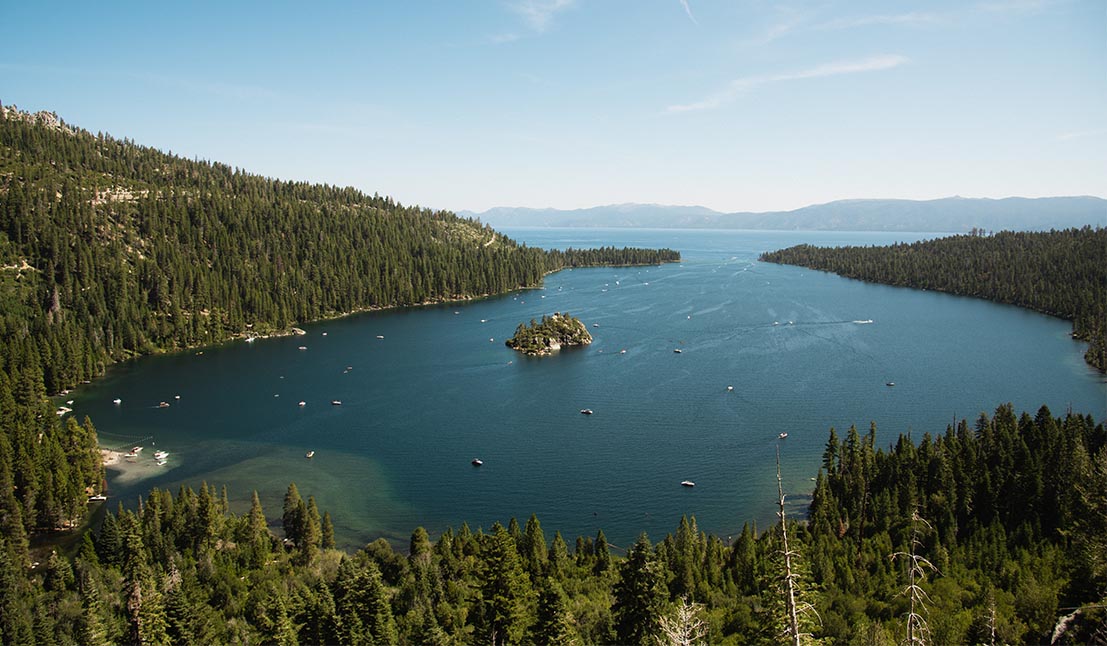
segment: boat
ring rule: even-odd
[[[256,337],[247,337],[245,340],[245,342],[249,343],[253,343],[256,339]]]
[[[102,494],[96,494],[98,495],[93,495],[88,498],[88,502],[103,501],[107,501],[107,496]]]
[[[306,458],[309,459],[313,458],[315,454],[315,450],[309,450],[305,455]]]
[[[788,433],[787,432],[783,432],[778,435],[779,440],[780,439],[784,439],[788,437]]]
[[[483,465],[483,461],[482,460],[478,458],[474,458],[471,462],[472,465],[478,467]]]
[[[598,328],[599,326],[599,324],[597,323],[593,323],[592,326],[594,328]]]
[[[894,387],[895,386],[895,382],[891,382],[891,381],[886,383],[886,386],[890,387]]]
[[[166,459],[160,459],[162,460],[157,460],[156,463],[159,466],[164,466],[168,463]]]
[[[56,412],[58,416],[62,416],[72,411],[72,409],[66,406],[59,406]]]
[[[298,401],[298,406],[302,407],[306,406],[306,402],[304,401],[300,401],[299,403]]]
[[[695,483],[689,480],[685,480],[680,483],[680,485],[686,487],[694,487]]]
[[[142,451],[144,447],[140,446],[134,446],[136,447],[132,447],[131,452],[130,450],[131,453],[136,455]]]
[[[118,405],[120,405],[122,401],[121,398],[116,398],[113,400],[113,404]]]
[[[342,405],[342,402],[339,400],[332,400],[331,403],[334,406],[338,406]]]
[[[169,403],[165,401],[162,401],[158,403],[158,408],[166,408],[171,407]]]
[[[592,409],[582,409],[581,408],[580,413],[586,415],[592,415],[593,413]]]
[[[678,354],[682,353],[682,350],[678,348],[676,349],[674,349],[673,352]]]
[[[159,450],[154,452],[155,459],[160,460],[167,458],[169,454],[167,451]]]
[[[302,351],[306,351],[308,347],[304,346],[300,346],[299,345],[298,350]]]
[[[626,354],[627,351],[625,349],[621,349],[623,350],[620,350],[620,354]]]
[[[731,385],[729,385],[725,388],[728,392],[732,392],[734,389],[735,388]]]
[[[382,339],[382,341],[385,337],[382,335],[377,335],[376,338],[378,339]]]

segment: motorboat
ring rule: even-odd
[[[473,466],[478,467],[483,465],[483,461],[477,457],[470,461]]]
[[[725,388],[728,392],[732,392],[734,389],[735,388],[731,385],[729,385]]]
[[[309,459],[313,458],[315,454],[315,450],[309,450],[305,455],[306,458]]]
[[[788,433],[787,432],[783,432],[778,435],[779,440],[780,439],[784,439],[788,437]]]
[[[689,480],[685,480],[680,483],[680,485],[686,487],[694,487],[695,483]]]
[[[120,405],[122,402],[121,398],[116,398],[113,400],[113,404],[118,405]]]
[[[342,402],[339,400],[332,400],[331,403],[334,406],[338,406],[342,405]]]
[[[163,450],[159,450],[154,452],[155,459],[159,460],[163,460],[168,457],[169,453]]]
[[[166,408],[171,407],[169,403],[165,401],[162,401],[158,403],[158,408]]]
[[[894,387],[895,386],[895,382],[891,382],[891,381],[886,383],[886,386],[890,387]]]
[[[676,349],[674,349],[673,352],[678,354],[682,353],[682,350],[678,348]]]
[[[297,403],[299,407],[303,407],[306,406],[306,402],[305,401],[301,401]]]
[[[592,409],[581,409],[580,413],[584,415],[592,415],[593,413]]]

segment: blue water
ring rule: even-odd
[[[153,485],[175,491],[182,484],[226,484],[233,507],[243,511],[256,488],[269,517],[279,519],[283,494],[290,480],[332,514],[340,543],[353,547],[382,536],[402,544],[417,525],[434,534],[467,521],[472,528],[537,513],[548,535],[559,529],[568,540],[602,529],[616,546],[628,544],[643,530],[656,540],[675,528],[681,514],[695,514],[702,529],[725,537],[748,521],[772,522],[775,491],[775,449],[780,446],[786,491],[797,509],[810,492],[829,428],[878,426],[878,446],[887,446],[899,433],[941,433],[954,417],[971,419],[1006,402],[1033,413],[1044,403],[1059,415],[1069,408],[1103,419],[1107,413],[1107,383],[1081,360],[1085,345],[1071,340],[1069,323],[1016,308],[948,295],[868,284],[806,269],[758,263],[758,253],[795,244],[882,244],[921,238],[902,234],[643,230],[519,229],[506,232],[529,245],[560,248],[604,245],[667,246],[682,251],[683,263],[657,267],[568,270],[547,277],[543,288],[465,303],[369,313],[304,326],[306,336],[231,343],[175,355],[145,358],[119,366],[75,395],[74,414],[91,416],[106,447],[149,437],[171,455],[165,468],[144,464],[148,478],[110,477],[111,494],[129,504]],[[583,319],[596,339],[591,346],[544,358],[527,358],[503,346],[518,324],[559,310]]]

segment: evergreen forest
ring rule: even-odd
[[[796,265],[836,273],[847,277],[891,285],[939,291],[981,298],[1028,308],[1073,322],[1073,337],[1090,343],[1084,359],[1102,372],[1107,371],[1107,228],[1085,228],[1043,232],[1020,232],[1002,231],[992,235],[976,230],[968,234],[911,243],[885,246],[822,248],[804,244],[761,255],[763,261]]]
[[[57,416],[47,396],[96,378],[114,361],[253,335],[282,333],[296,323],[362,310],[470,298],[538,285],[544,274],[564,267],[676,261],[672,250],[613,249],[548,251],[522,246],[479,223],[350,189],[262,178],[221,164],[187,159],[67,125],[54,116],[1,108],[0,147],[0,644],[690,644],[1107,643],[1107,429],[1087,415],[1017,412],[1010,406],[878,448],[875,430],[830,430],[811,503],[803,517],[786,516],[782,489],[780,522],[725,537],[706,535],[692,518],[674,519],[674,532],[618,547],[603,535],[569,538],[543,530],[538,517],[475,529],[464,525],[433,536],[417,527],[404,547],[377,540],[352,554],[335,549],[331,515],[290,483],[281,510],[263,509],[255,493],[251,509],[236,514],[219,485],[151,491],[142,500],[112,506],[92,499],[103,490],[104,475],[93,421]],[[1003,295],[1015,272],[1033,272],[1027,294],[1060,294],[1022,304],[1074,319],[1076,334],[1103,339],[1103,295],[1102,230],[960,238],[940,274],[971,274]],[[984,267],[976,257],[1017,258],[1022,247],[1028,259]],[[906,254],[896,267],[930,266]]]

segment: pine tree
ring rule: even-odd
[[[612,609],[617,643],[637,646],[653,645],[660,632],[660,621],[668,595],[665,585],[665,576],[661,564],[655,559],[647,536],[643,533],[629,551],[626,560],[619,566],[619,579],[614,588],[614,602]]]
[[[481,584],[481,605],[479,609],[477,631],[482,642],[495,645],[516,643],[520,641],[529,622],[526,611],[528,584],[520,562],[515,540],[504,526],[495,523],[490,534],[484,537],[481,555],[484,568]]]

